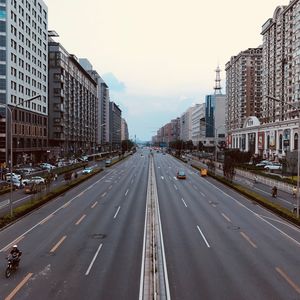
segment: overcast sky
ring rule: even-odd
[[[119,104],[128,123],[130,138],[135,136],[142,140],[149,140],[158,128],[180,115],[190,106],[195,103],[202,103],[206,94],[213,93],[216,66],[220,64],[223,91],[225,94],[225,74],[224,67],[229,58],[250,47],[256,47],[262,44],[261,27],[265,21],[273,16],[275,8],[280,5],[287,5],[290,0],[253,0],[249,1],[233,0],[217,0],[213,1],[195,0],[65,0],[45,0],[48,6],[49,28],[56,31],[60,37],[56,39],[72,54],[89,59],[93,66],[110,86],[111,100]]]

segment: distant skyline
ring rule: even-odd
[[[250,47],[256,47],[262,44],[261,27],[273,14],[276,7],[280,5],[288,5],[288,0],[279,1],[275,0],[262,1],[256,0],[242,2],[238,0],[218,1],[184,0],[154,0],[150,2],[145,0],[86,0],[50,0],[45,2],[48,6],[49,30],[54,30],[60,35],[57,39],[69,53],[74,54],[79,58],[87,58],[110,87],[111,100],[119,105],[128,124],[130,138],[135,136],[141,140],[150,140],[158,128],[180,115],[192,104],[204,102],[205,95],[213,93],[216,66],[220,65],[221,71],[222,92],[225,93],[225,73],[224,68],[230,57]]]

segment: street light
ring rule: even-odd
[[[300,144],[300,109],[294,105],[288,102],[281,100],[269,95],[266,95],[266,97],[271,99],[277,102],[289,105],[293,108],[298,112],[298,137],[297,154],[298,154],[297,157],[298,162],[297,163],[297,210],[296,208],[297,214],[297,218],[299,218],[299,190],[300,184],[299,184],[300,166],[300,150],[299,152]]]
[[[12,193],[13,189],[13,179],[12,175],[13,165],[13,111],[21,104],[22,104],[33,101],[34,100],[41,97],[41,95],[35,95],[34,97],[24,100],[15,105],[13,108],[10,108],[8,104],[0,104],[0,106],[5,107],[6,107],[6,117],[9,110],[10,114],[10,203],[9,201],[10,207],[10,215],[12,218],[13,214],[13,197]],[[6,122],[6,136],[7,138],[8,134],[8,130],[7,121]],[[8,149],[8,139],[6,138],[6,148]],[[7,116],[6,119],[7,120]]]

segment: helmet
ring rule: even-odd
[[[13,248],[18,248],[18,246],[16,245],[14,245]]]

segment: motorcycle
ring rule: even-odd
[[[7,258],[8,261],[7,266],[5,273],[6,278],[9,278],[13,272],[17,271],[17,270],[19,266],[20,259],[19,256],[17,256],[9,255]]]

